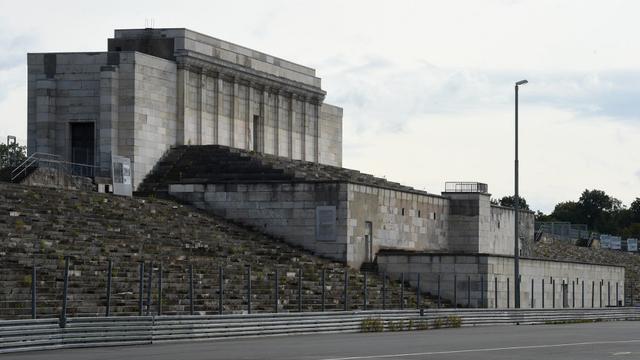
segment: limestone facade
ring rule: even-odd
[[[514,268],[513,257],[487,254],[442,254],[383,252],[378,257],[379,270],[389,274],[392,279],[399,279],[403,272],[406,280],[417,287],[419,278],[421,291],[437,296],[439,290],[440,297],[464,307],[469,302],[472,307],[504,308],[514,306]],[[618,301],[624,302],[624,285],[625,269],[621,266],[559,261],[530,258],[520,258],[521,288],[521,308],[569,308],[617,306]]]
[[[97,176],[109,176],[112,154],[131,158],[134,189],[136,188],[170,146],[184,144],[217,144],[294,159],[339,166],[342,162],[342,109],[325,103],[321,82],[313,69],[186,29],[142,29],[138,30],[116,30],[114,38],[108,40],[108,52],[86,53],[28,53],[28,153],[42,152],[61,155],[67,160],[97,166]],[[76,123],[87,124],[89,129],[77,136],[72,133]],[[93,139],[87,139],[87,132],[93,134]]]
[[[441,252],[456,252],[460,254],[475,254],[482,252],[499,255],[510,255],[513,251],[514,224],[509,226],[506,222],[513,221],[513,209],[490,206],[488,194],[466,194],[476,199],[475,208],[488,215],[481,217],[477,213],[466,215],[466,222],[477,224],[464,226],[458,221],[452,222],[452,196],[463,197],[467,195],[446,193],[442,196],[421,191],[399,190],[377,186],[344,182],[296,182],[217,184],[169,184],[169,195],[221,216],[255,227],[297,246],[301,246],[317,254],[345,262],[352,267],[359,268],[363,263],[375,261],[379,252],[383,250],[395,250]],[[521,213],[523,225],[520,242],[526,243],[533,238],[533,213],[526,211]],[[465,232],[464,245],[456,235]],[[324,222],[326,214],[332,214],[330,221]],[[497,227],[496,222],[504,222]]]

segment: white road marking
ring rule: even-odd
[[[629,355],[632,353],[630,352],[618,352],[611,354],[614,356],[625,355]]]
[[[430,355],[438,355],[462,353],[499,351],[529,349],[546,348],[563,347],[593,345],[614,344],[633,343],[640,343],[640,339],[633,340],[605,341],[571,343],[553,344],[541,345],[519,346],[511,347],[489,348],[442,351],[431,352],[409,353],[358,356],[337,358],[318,359],[321,360],[355,360],[372,359],[395,358],[410,357]]]

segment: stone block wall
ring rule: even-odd
[[[512,257],[481,254],[406,254],[389,252],[378,255],[379,269],[397,280],[402,272],[413,286],[417,287],[418,273],[420,274],[420,288],[435,296],[438,292],[438,278],[441,298],[448,302],[453,302],[455,297],[457,305],[467,306],[467,294],[470,294],[470,306],[496,308],[496,299],[498,308],[514,307],[514,266]],[[593,307],[616,305],[616,300],[624,301],[624,285],[625,269],[619,266],[557,261],[528,258],[522,258],[520,263],[521,283],[521,308],[542,308],[544,299],[544,308],[562,307],[581,308],[584,300],[584,307]],[[531,285],[533,279],[533,307],[531,300]],[[563,295],[563,281],[566,291]]]
[[[440,251],[448,249],[448,223],[449,200],[439,196],[397,191],[377,187],[353,184],[348,184],[348,226],[347,230],[348,258],[351,266],[359,267],[366,257],[365,232],[365,222],[371,222],[373,230],[373,255],[381,249],[403,249],[417,251]]]
[[[342,125],[343,109],[339,107],[323,103],[320,108],[319,138],[318,142],[319,150],[319,162],[325,164],[331,164],[337,166],[342,166]]]
[[[451,251],[474,254],[481,253],[504,255],[512,255],[514,250],[515,218],[515,212],[513,208],[495,206],[490,203],[490,193],[464,193],[446,192],[442,194],[450,200],[449,231],[449,243]],[[533,240],[534,234],[534,214],[530,211],[521,210],[519,218],[520,228],[520,247],[522,255],[530,255],[529,246]]]
[[[181,200],[188,202],[197,207],[234,221],[249,225],[260,231],[283,239],[290,244],[302,247],[318,255],[342,261],[347,258],[346,234],[347,230],[347,185],[336,183],[282,183],[272,184],[265,183],[261,184],[174,184],[169,186],[169,194]],[[336,216],[333,236],[317,239],[316,214],[318,207],[334,207]]]
[[[482,241],[479,250],[480,253],[488,253],[495,254],[510,255],[514,253],[515,219],[515,212],[513,208],[502,207],[492,205],[490,209],[490,219],[486,227],[488,227],[484,241]],[[530,211],[520,210],[519,214],[520,252],[521,256],[531,256],[531,250],[529,247],[534,238],[534,213]]]

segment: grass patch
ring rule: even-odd
[[[363,319],[361,323],[361,332],[382,332],[384,328],[383,321],[379,318],[366,318],[368,319]]]

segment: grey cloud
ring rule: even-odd
[[[607,116],[620,121],[640,121],[640,107],[636,104],[640,96],[640,72],[560,73],[534,73],[522,74],[511,71],[500,72],[475,69],[452,69],[436,67],[424,60],[413,66],[402,66],[389,59],[375,57],[366,62],[350,64],[344,60],[332,58],[325,61],[336,65],[337,70],[325,76],[331,83],[341,85],[330,89],[327,101],[345,108],[345,115],[359,130],[374,129],[379,132],[402,131],[406,122],[413,117],[429,118],[430,115],[502,108],[511,112],[514,81],[527,77],[531,83],[522,90],[521,102],[564,109],[590,116],[597,115]]]

